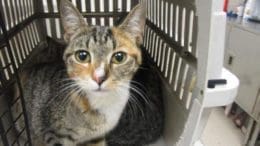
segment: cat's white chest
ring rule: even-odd
[[[98,118],[95,120],[91,121],[91,125],[93,129],[89,130],[85,131],[84,128],[79,129],[79,132],[83,135],[88,135],[88,136],[81,139],[80,141],[86,141],[86,139],[90,139],[104,136],[107,133],[113,129],[117,124],[129,98],[129,90],[125,90],[121,92],[123,93],[118,94],[110,93],[103,97],[99,97],[93,98],[89,100],[91,107],[98,111],[98,116],[92,118]]]
[[[119,120],[123,110],[125,106],[125,104],[127,101],[126,101],[123,103],[118,103],[118,105],[112,105],[109,107],[102,109],[100,109],[100,113],[104,115],[105,116],[106,124],[103,126],[107,127],[106,129],[112,128],[118,123],[118,119]]]
[[[108,131],[115,127],[118,122],[127,102],[129,98],[129,92],[128,90],[124,90],[119,94],[112,94],[114,93],[109,94],[102,99],[99,105],[97,104],[96,104],[94,108],[96,108],[101,115],[105,117],[105,122],[103,126],[100,126],[101,128],[103,127],[104,129],[102,130],[107,131]],[[99,101],[94,101],[94,103],[96,103]]]

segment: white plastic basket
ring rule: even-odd
[[[238,79],[231,73],[227,70],[223,68],[223,59],[225,34],[226,16],[222,10],[223,2],[219,0],[147,0],[147,24],[145,33],[144,46],[147,53],[153,61],[159,74],[164,82],[163,92],[165,100],[166,114],[166,125],[163,137],[158,145],[173,146],[190,146],[195,144],[199,139],[208,117],[209,113],[211,107],[223,106],[232,103],[236,94],[239,83]],[[0,71],[2,76],[0,82],[0,94],[2,95],[11,82],[17,82],[18,77],[16,75],[17,71],[33,50],[44,44],[46,35],[56,38],[62,38],[62,30],[58,12],[59,12],[58,6],[59,0],[44,0],[40,1],[32,0],[2,0],[0,4],[0,10],[2,17],[0,33]],[[87,21],[91,24],[108,25],[112,26],[139,1],[133,0],[72,0],[73,4],[82,12]],[[8,128],[13,123],[5,124],[3,120],[4,114],[9,113],[8,109],[4,109],[1,113],[0,126],[2,143],[5,145],[16,144],[19,140],[8,137],[6,133]],[[29,143],[29,131],[25,127],[25,132],[28,136],[28,145]],[[24,109],[25,114],[21,116],[26,122],[26,109]],[[22,104],[24,102],[21,95]]]

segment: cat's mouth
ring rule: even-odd
[[[98,88],[93,90],[95,92],[107,92],[109,90],[99,87]]]

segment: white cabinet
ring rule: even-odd
[[[227,33],[226,51],[225,56],[225,66],[238,76],[240,80],[240,85],[238,93],[236,100],[236,103],[240,105],[246,112],[256,119],[258,119],[259,115],[255,113],[260,111],[257,107],[259,103],[260,81],[260,33],[253,31],[253,29],[248,29],[241,24],[239,24],[236,22],[228,22]],[[260,26],[259,29],[260,32]],[[259,111],[254,111],[257,110]]]
[[[237,96],[235,102],[243,109],[252,117],[252,125],[254,122],[254,129],[249,130],[248,135],[256,135],[258,134],[260,119],[260,24],[252,23],[246,21],[234,20],[229,20],[227,24],[226,42],[225,59],[225,66],[238,77],[240,81],[240,85]]]

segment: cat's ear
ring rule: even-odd
[[[68,42],[70,41],[73,34],[80,28],[87,26],[87,23],[85,22],[83,17],[78,10],[74,7],[72,3],[67,0],[61,0],[60,5],[60,12],[62,24],[65,32],[64,35],[64,39],[67,43]]]
[[[146,19],[146,3],[144,2],[142,3],[141,3],[136,6],[131,10],[126,18],[123,22],[119,27],[123,29],[124,31],[128,32],[131,36],[135,38],[136,42],[137,45],[141,45],[143,42],[143,36]]]

